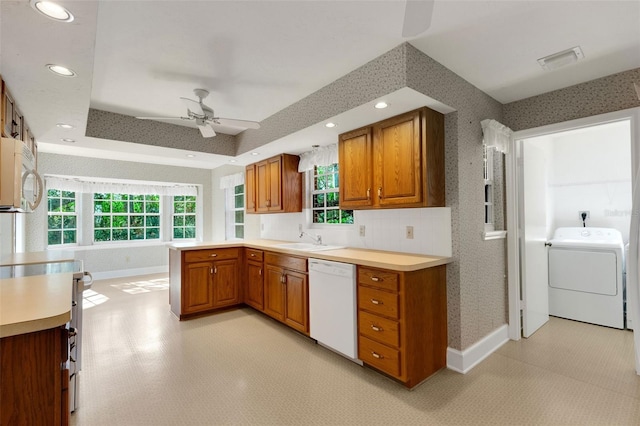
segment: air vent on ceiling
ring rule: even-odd
[[[553,70],[576,62],[584,58],[584,54],[579,46],[552,54],[542,58],[538,59],[538,62],[543,69],[548,70]]]

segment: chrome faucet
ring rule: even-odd
[[[322,239],[321,235],[318,234],[314,237],[311,235],[303,231],[302,230],[299,237],[301,238],[304,236],[306,236],[314,240],[314,243],[318,245],[322,245]]]

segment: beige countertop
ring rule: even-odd
[[[170,249],[182,251],[214,248],[237,247],[247,247],[319,259],[401,271],[413,271],[446,264],[451,262],[453,258],[447,257],[385,251],[346,247],[332,250],[308,251],[280,248],[279,244],[292,243],[288,241],[266,240],[236,240],[217,243],[181,243],[168,245]]]
[[[69,262],[74,261],[74,252],[62,251],[54,250],[56,251],[44,251],[36,252],[16,253],[0,256],[0,266],[4,266],[25,265],[46,263]]]
[[[73,273],[58,273],[60,274],[39,275],[17,278],[0,279],[0,337],[5,337],[49,329],[66,324],[71,318],[72,287]]]

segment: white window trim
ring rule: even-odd
[[[347,223],[317,223],[313,222],[313,213],[314,209],[313,204],[313,195],[319,193],[325,193],[335,192],[339,193],[340,188],[320,190],[316,191],[314,187],[314,167],[306,171],[305,175],[307,190],[306,204],[308,207],[306,217],[307,227],[310,229],[321,229],[325,228],[332,229],[336,229],[336,227],[353,227],[355,224],[355,209],[354,212],[354,223],[351,224]],[[351,210],[349,209],[342,209],[338,205],[337,210]],[[325,207],[325,213],[328,208]],[[333,207],[328,210],[334,209]]]

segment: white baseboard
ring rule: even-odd
[[[508,325],[505,324],[500,327],[470,347],[462,351],[451,348],[447,348],[447,368],[463,374],[465,374],[509,340],[508,333]]]
[[[160,266],[153,267],[135,268],[122,270],[106,271],[100,272],[96,272],[88,271],[91,273],[94,280],[111,279],[116,278],[129,277],[143,275],[163,273],[168,273],[168,265],[162,265]]]

